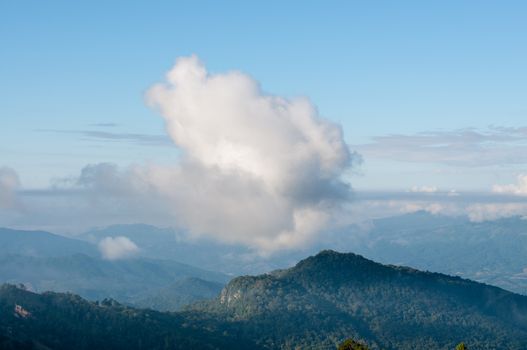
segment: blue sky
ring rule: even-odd
[[[144,93],[154,83],[160,81],[177,57],[197,54],[211,73],[239,70],[255,78],[267,93],[285,96],[307,96],[318,108],[321,115],[342,125],[346,142],[363,155],[364,163],[351,178],[356,189],[404,190],[414,186],[435,186],[446,189],[490,190],[495,183],[512,183],[517,175],[525,172],[525,160],[511,161],[499,155],[484,164],[469,164],[464,159],[486,157],[487,153],[474,152],[457,163],[449,161],[448,152],[470,152],[471,147],[456,147],[465,140],[463,134],[443,153],[429,157],[391,158],[378,150],[403,141],[381,142],[372,148],[359,146],[373,143],[376,137],[397,134],[410,138],[422,132],[444,132],[432,147],[442,146],[458,129],[473,128],[483,134],[495,134],[494,127],[522,128],[527,124],[527,20],[527,4],[522,1],[444,1],[438,2],[394,1],[263,1],[259,2],[169,1],[1,1],[0,6],[0,60],[1,92],[0,164],[16,169],[25,188],[47,187],[51,180],[77,175],[87,163],[109,162],[123,165],[146,162],[171,163],[178,160],[178,151],[172,147],[110,142],[78,133],[88,131],[158,135],[165,135],[163,121],[156,112],[145,106]],[[502,132],[498,147],[525,145],[525,138],[509,143]],[[495,147],[496,140],[492,138],[471,146]],[[112,127],[95,124],[117,124]]]

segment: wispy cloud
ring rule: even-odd
[[[472,167],[502,165],[523,164],[527,163],[527,127],[516,128],[492,126],[484,130],[472,129],[464,129],[449,131],[441,131],[423,132],[409,135],[397,134],[374,137],[371,143],[351,146],[352,148],[364,155],[366,159],[370,157],[383,158],[405,162],[437,163],[465,167]]]
[[[103,123],[93,123],[88,125],[92,127],[97,127],[110,128],[117,127],[118,125],[117,123],[107,122]]]
[[[167,135],[155,135],[136,133],[125,133],[90,130],[68,130],[46,129],[40,129],[36,131],[64,134],[75,134],[91,140],[98,140],[106,142],[122,142],[146,146],[155,146],[174,147],[174,144]]]

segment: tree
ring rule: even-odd
[[[468,350],[468,349],[464,343],[465,342],[463,342],[459,343],[456,347],[455,350]]]
[[[338,350],[368,350],[367,346],[354,340],[350,338],[348,338],[343,342],[339,345]]]

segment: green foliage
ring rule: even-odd
[[[465,344],[466,343],[462,342],[460,343],[456,346],[455,350],[468,350],[468,349]]]
[[[127,307],[111,299],[106,299],[99,303],[89,302],[73,294],[50,293],[35,294],[10,285],[0,286],[0,349],[51,349],[56,350],[77,349],[81,350],[96,349],[115,349],[119,350],[140,349],[160,350],[165,349],[259,349],[259,347],[249,340],[214,330],[214,325],[196,324],[181,315],[162,313],[150,310],[140,310]],[[20,305],[32,314],[26,318],[18,317],[14,312],[15,305]]]
[[[350,338],[348,338],[343,342],[339,345],[338,350],[369,350],[367,346],[354,340]]]

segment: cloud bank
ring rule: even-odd
[[[503,193],[510,194],[527,196],[527,174],[520,174],[517,178],[517,184],[499,185],[497,185],[493,186],[493,192],[498,193]]]
[[[104,259],[111,260],[117,260],[131,257],[139,252],[139,249],[135,243],[128,238],[123,236],[116,237],[106,237],[99,242],[98,247],[101,254]]]

